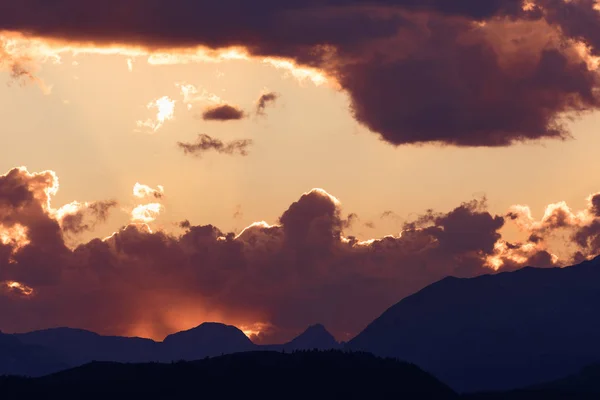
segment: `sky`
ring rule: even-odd
[[[322,323],[340,340],[349,340],[392,304],[446,276],[469,277],[527,267],[564,267],[600,254],[600,201],[597,163],[599,99],[600,9],[595,0],[481,1],[470,0],[304,1],[167,1],[93,2],[23,0],[17,5],[0,0],[0,104],[3,138],[0,148],[0,308],[0,330],[12,333],[67,325],[107,334],[156,338],[212,320],[237,326],[258,343],[285,342],[313,323]]]

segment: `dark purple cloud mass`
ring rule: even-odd
[[[220,105],[209,107],[203,111],[202,115],[202,119],[206,121],[224,121],[239,120],[243,119],[247,116],[244,111],[238,107],[226,104],[222,104],[224,105]]]
[[[571,136],[564,122],[570,117],[599,108],[597,71],[589,66],[578,42],[588,45],[591,54],[598,54],[600,43],[600,15],[594,0],[537,0],[533,6],[522,0],[321,0],[201,1],[183,0],[175,2],[134,0],[124,3],[118,0],[84,2],[73,0],[25,0],[17,2],[0,0],[0,29],[18,31],[31,35],[50,37],[76,42],[115,43],[141,45],[151,48],[180,48],[201,45],[212,47],[245,46],[252,55],[289,58],[300,64],[320,69],[337,81],[350,96],[352,112],[357,120],[388,142],[395,145],[429,143],[463,146],[506,146],[519,142],[548,138],[565,139]]]
[[[187,220],[180,225],[184,232],[178,235],[149,229],[146,225],[128,225],[106,239],[95,239],[72,248],[65,244],[65,235],[74,235],[71,222],[50,206],[49,201],[55,192],[57,179],[53,172],[31,173],[24,169],[15,169],[0,178],[0,329],[10,332],[57,326],[69,326],[91,329],[102,333],[145,335],[160,338],[169,333],[194,326],[206,320],[218,320],[243,326],[259,325],[264,332],[256,341],[279,341],[288,339],[316,321],[324,322],[340,339],[356,333],[393,303],[433,282],[449,275],[464,277],[515,269],[528,265],[546,267],[565,264],[600,252],[600,217],[597,211],[598,195],[590,197],[588,209],[576,214],[561,203],[549,206],[543,221],[532,221],[527,207],[515,206],[505,218],[487,212],[485,200],[472,200],[446,212],[429,211],[403,224],[401,234],[365,241],[346,236],[343,231],[358,219],[355,214],[344,214],[339,201],[324,191],[316,189],[306,193],[282,212],[276,226],[256,222],[237,235],[223,232],[213,225],[196,225]],[[558,259],[545,246],[553,235],[566,233],[570,236],[571,256]],[[533,239],[510,242],[502,238],[500,230],[507,222],[516,223]],[[102,220],[112,203],[86,208]]]

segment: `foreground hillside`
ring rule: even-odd
[[[484,276],[469,279],[447,278],[428,287],[390,308],[348,344],[348,348],[400,359],[417,364],[460,392],[490,390],[505,390],[528,386],[557,379],[578,372],[581,368],[600,361],[600,258],[571,267],[547,269],[526,268],[515,272]]]
[[[452,399],[459,398],[451,389],[414,365],[361,353],[352,354],[335,351],[322,352],[313,351],[288,354],[273,352],[251,352],[234,354],[192,362],[165,364],[150,363],[146,364],[93,363],[40,378],[0,378],[0,391],[2,399],[18,399],[23,400],[45,398],[75,399],[106,398],[113,400],[139,398],[146,400],[183,397],[235,399],[253,397],[263,399],[328,399],[332,398],[351,399]]]

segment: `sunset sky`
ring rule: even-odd
[[[600,87],[600,13],[594,0],[485,1],[465,0],[311,1],[162,1],[98,2],[25,0],[18,2],[0,0],[0,95],[3,139],[0,151],[0,330],[11,333],[66,325],[104,333],[161,338],[210,320],[237,325],[258,342],[282,342],[314,323],[324,323],[339,340],[347,340],[398,300],[448,275],[465,277],[534,265],[542,267],[569,265],[600,253],[600,182],[598,174]]]

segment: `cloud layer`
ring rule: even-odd
[[[248,148],[252,145],[253,141],[250,139],[239,139],[228,142],[224,142],[221,140],[205,134],[200,134],[195,142],[178,142],[178,147],[182,149],[185,154],[192,155],[198,157],[209,151],[214,151],[221,154],[248,156]]]
[[[590,196],[587,209],[575,212],[562,203],[550,205],[541,221],[534,220],[527,206],[514,206],[504,215],[492,215],[486,208],[485,198],[466,202],[447,212],[428,211],[404,223],[401,234],[364,241],[347,236],[343,233],[358,217],[354,214],[343,214],[341,202],[320,188],[309,191],[284,210],[273,226],[263,221],[253,224],[237,235],[225,232],[212,225],[195,225],[187,221],[181,224],[184,233],[178,234],[151,229],[153,217],[137,219],[109,237],[95,239],[72,248],[65,244],[65,238],[83,229],[76,213],[68,213],[52,207],[51,200],[58,189],[58,179],[52,171],[32,173],[21,167],[0,176],[0,306],[0,329],[11,332],[65,325],[95,330],[102,333],[150,336],[159,339],[171,332],[189,328],[207,320],[260,328],[256,341],[279,341],[289,339],[314,322],[325,323],[341,340],[355,334],[390,305],[429,284],[449,275],[464,277],[516,269],[528,265],[547,267],[568,264],[600,253],[600,194]],[[112,202],[96,202],[78,208],[101,221],[112,206]],[[502,235],[502,227],[513,222],[523,231],[523,240],[507,240]],[[143,198],[156,199],[148,186],[136,185]],[[565,242],[553,255],[553,239],[557,234]]]
[[[432,143],[462,146],[507,146],[517,142],[548,138],[565,139],[571,136],[565,123],[569,118],[599,108],[597,61],[592,57],[600,52],[600,14],[594,0],[501,0],[487,1],[465,0],[398,0],[362,1],[350,0],[286,1],[264,0],[250,3],[234,0],[215,2],[186,0],[175,3],[133,1],[124,6],[116,0],[99,3],[58,0],[50,6],[40,0],[24,0],[15,5],[7,0],[1,0],[0,29],[82,43],[140,45],[150,49],[183,49],[204,46],[219,48],[242,46],[254,56],[289,59],[301,65],[322,70],[350,95],[352,112],[358,121],[393,145]]]

